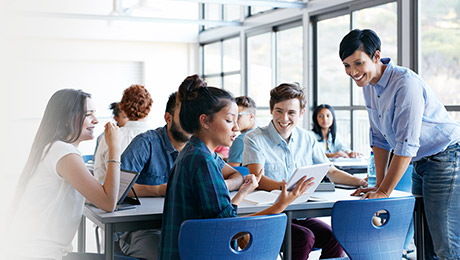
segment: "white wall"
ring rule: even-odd
[[[197,45],[193,43],[161,43],[149,42],[71,39],[28,37],[0,37],[0,89],[1,97],[0,108],[3,113],[0,130],[0,163],[1,167],[0,176],[2,185],[0,196],[7,202],[12,195],[16,181],[23,167],[46,104],[50,97],[56,90],[69,87],[82,89],[90,93],[95,93],[93,97],[102,119],[96,132],[102,132],[102,126],[109,118],[110,111],[106,108],[117,96],[121,100],[122,92],[118,88],[115,92],[110,85],[110,80],[118,75],[111,75],[106,71],[100,70],[105,74],[100,76],[96,70],[94,79],[79,77],[88,74],[86,70],[95,69],[100,65],[115,63],[142,64],[143,68],[143,82],[151,94],[154,102],[148,121],[153,128],[164,125],[163,115],[168,95],[176,90],[181,82],[186,76],[197,72]],[[83,154],[91,154],[94,150],[94,142],[81,143],[80,149]],[[4,215],[7,207],[2,207],[0,218]],[[108,84],[101,84],[106,77]]]

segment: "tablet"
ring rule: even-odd
[[[117,206],[116,210],[124,209],[130,206],[127,205],[131,205],[131,209],[133,205],[139,205],[141,201],[134,199],[128,200],[127,196],[132,187],[137,179],[139,175],[139,173],[137,172],[120,169],[120,182],[118,198]],[[137,198],[136,194],[135,197]]]
[[[297,183],[302,177],[307,176],[307,179],[311,177],[314,177],[314,181],[313,179],[314,184],[307,190],[311,193],[313,193],[321,182],[325,175],[326,175],[332,164],[330,163],[325,163],[321,164],[314,164],[316,165],[303,166],[296,169],[292,175],[287,183],[287,191],[288,189],[290,191],[294,189]]]

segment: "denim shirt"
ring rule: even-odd
[[[332,135],[329,131],[327,140],[328,148],[327,150],[326,148],[325,139],[321,140],[320,142],[321,136],[316,133],[312,131],[310,133],[314,135],[318,142],[322,150],[326,153],[334,153],[340,151],[348,152],[350,149],[344,145],[341,141],[337,133],[336,136],[334,143],[332,141]]]
[[[136,182],[136,183],[146,185],[159,185],[168,182],[169,173],[179,153],[173,146],[168,136],[166,126],[154,130],[150,130],[136,136],[122,154],[121,159],[122,164],[120,168],[127,170],[138,172],[141,172]]]
[[[246,134],[244,141],[243,166],[251,164],[263,164],[265,176],[277,181],[288,180],[296,168],[309,165],[330,162],[323,151],[319,146],[316,140],[307,130],[296,127],[293,130],[288,144],[279,134],[271,121],[267,127],[259,127],[252,131]]]
[[[394,150],[395,155],[413,157],[414,162],[424,157],[433,155],[445,150],[450,145],[460,141],[460,125],[451,119],[443,105],[439,101],[430,87],[415,73],[409,69],[393,65],[389,58],[380,59],[387,66],[380,79],[376,85],[369,84],[363,87],[363,91],[370,122],[370,144],[389,151]]]

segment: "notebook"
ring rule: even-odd
[[[294,189],[297,183],[303,176],[307,176],[307,179],[314,176],[314,184],[308,188],[306,192],[298,197],[296,200],[291,203],[292,204],[302,203],[308,201],[312,193],[316,190],[324,176],[326,175],[331,166],[331,163],[325,163],[323,164],[318,164],[307,166],[300,167],[296,169],[292,175],[287,183],[288,190]],[[244,200],[249,203],[256,205],[265,205],[274,203],[278,197],[281,191],[279,190],[274,190],[270,192],[264,191],[256,191],[251,193],[246,196]]]

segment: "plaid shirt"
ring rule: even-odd
[[[198,137],[192,137],[179,155],[173,167],[168,181],[163,212],[163,220],[160,245],[160,259],[179,259],[178,239],[180,227],[183,221],[190,219],[237,217],[237,207],[231,204],[231,199],[223,177],[222,170],[226,163],[215,153],[211,153],[205,144]]]

